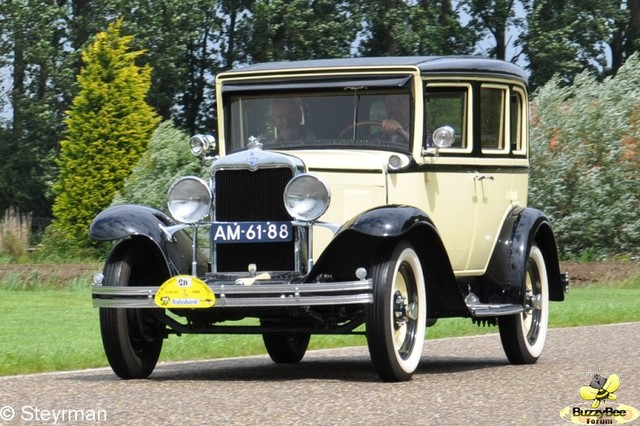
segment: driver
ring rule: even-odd
[[[410,115],[410,109],[409,100],[406,95],[386,95],[384,101],[388,117],[388,118],[381,121],[381,130],[388,135],[390,139],[394,133],[400,134],[405,140],[409,141]]]

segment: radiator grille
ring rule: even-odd
[[[216,172],[214,176],[215,206],[216,221],[287,221],[292,220],[285,208],[283,202],[283,193],[286,185],[292,177],[292,170],[288,168],[271,168],[254,171],[246,170],[221,170]],[[247,271],[248,265],[254,263],[259,271],[290,271],[295,269],[294,248],[294,241],[285,243],[219,244],[216,249],[216,263],[218,272],[242,272]]]

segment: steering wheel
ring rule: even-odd
[[[350,125],[345,128],[338,134],[337,139],[342,139],[345,135],[348,132],[358,128],[363,127],[381,126],[382,121],[361,121]]]

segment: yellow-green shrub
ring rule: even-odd
[[[150,67],[136,65],[136,61],[144,51],[128,51],[133,37],[120,34],[121,20],[110,25],[107,31],[98,34],[94,42],[82,54],[84,66],[78,76],[79,93],[74,99],[65,122],[67,127],[66,138],[60,143],[60,155],[57,161],[59,174],[53,188],[56,197],[53,206],[54,221],[47,231],[49,244],[54,240],[58,245],[89,246],[87,230],[94,216],[109,205],[114,195],[122,186],[148,145],[152,132],[161,120],[145,100],[150,86]]]

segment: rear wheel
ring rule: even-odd
[[[154,369],[160,354],[165,334],[165,326],[154,317],[150,309],[100,308],[100,326],[104,350],[110,365],[116,375],[123,379],[139,379],[148,377]],[[157,271],[165,269],[150,260],[149,249],[146,245],[129,239],[118,246],[105,264],[104,273],[104,281],[107,285],[120,286],[151,285],[159,285],[168,277],[164,277]]]
[[[498,318],[499,331],[503,348],[507,357],[512,364],[534,364],[541,354],[545,343],[548,325],[549,305],[548,283],[546,267],[542,253],[537,246],[533,245],[530,249],[525,279],[525,311],[520,314]]]
[[[370,355],[377,372],[382,380],[390,382],[405,381],[411,378],[421,359],[426,325],[427,308],[425,283],[420,260],[410,243],[403,241],[396,245],[385,246],[380,252],[372,270],[374,302],[366,308],[366,333]]]
[[[310,341],[310,334],[263,334],[263,341],[270,358],[276,363],[298,363],[304,357]]]

